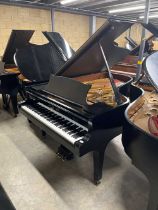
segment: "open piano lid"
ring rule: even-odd
[[[66,61],[72,57],[75,53],[75,52],[70,46],[66,40],[58,33],[56,32],[45,32],[47,31],[43,32],[43,33],[45,36],[49,41],[49,42],[59,49],[59,51],[63,56],[65,60],[66,58]]]
[[[143,27],[145,27],[148,31],[152,33],[154,35],[152,35],[145,41],[147,42],[148,41],[154,37],[158,37],[158,28],[154,25],[152,23],[144,24],[146,23],[141,23]],[[139,45],[133,49],[130,54],[131,55],[135,55],[139,53],[140,45]],[[146,53],[147,52],[145,48],[144,53]]]
[[[129,54],[129,50],[116,46],[114,40],[118,37],[132,25],[132,23],[126,22],[109,20],[82,46],[70,60],[65,63],[65,64],[55,75],[50,77],[49,83],[45,86],[44,90],[56,96],[63,98],[69,102],[86,107],[87,103],[86,98],[89,88],[90,90],[90,85],[86,85],[75,80],[72,80],[71,78],[100,72],[105,69],[105,62],[99,45],[100,43],[106,56],[108,63],[110,67],[115,64]]]
[[[63,57],[59,51],[58,46],[53,46],[49,41],[48,43],[40,45],[30,43],[26,46],[23,48],[17,50],[15,55],[14,57],[18,68],[24,77],[33,82],[46,82],[50,79],[50,74],[54,74],[64,65],[65,61]]]
[[[158,29],[154,24],[150,23],[147,24],[143,23],[142,23],[143,26],[155,36],[153,37],[158,37]]]
[[[145,74],[147,78],[150,82],[152,85],[156,90],[158,93],[158,51],[154,53],[153,53],[146,58],[143,63],[143,67]]]
[[[4,62],[7,64],[14,64],[14,54],[16,51],[16,49],[25,47],[28,43],[32,36],[34,32],[34,30],[12,30],[11,34],[8,41],[4,54],[2,60]]]
[[[101,44],[107,59],[109,66],[110,67],[111,67],[118,62],[122,60],[125,56],[129,54],[130,51],[126,49],[122,48],[119,47],[115,45],[114,40],[118,37],[129,28],[132,24],[132,23],[116,20],[109,20],[92,36],[91,36],[89,40],[82,46],[81,47],[70,60],[66,62],[64,66],[55,74],[58,76],[73,77],[77,77],[82,75],[86,75],[100,72],[105,69],[105,62],[102,55],[100,50],[99,43]]]

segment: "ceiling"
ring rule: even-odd
[[[93,15],[106,18],[109,17],[117,18],[129,20],[134,20],[143,21],[138,17],[144,15],[144,9],[140,9],[138,10],[118,13],[114,15],[110,14],[109,13],[108,11],[112,9],[118,9],[127,7],[140,6],[145,5],[146,0],[132,0],[134,1],[128,0],[79,0],[75,2],[67,4],[68,5],[61,5],[60,0],[0,0],[1,5],[2,4],[17,5],[24,6],[37,7],[41,7],[47,9],[53,8],[57,10],[63,11],[88,15]],[[158,0],[150,0],[150,6],[151,4],[150,11],[150,15],[153,15],[158,14]],[[158,26],[158,17],[150,19],[150,22],[154,23]]]

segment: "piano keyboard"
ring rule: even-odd
[[[59,135],[64,138],[72,144],[73,144],[77,141],[80,141],[81,144],[85,142],[84,141],[83,139],[85,135],[88,131],[88,129],[82,125],[61,114],[54,110],[53,109],[49,110],[50,108],[40,103],[36,103],[38,104],[30,105],[24,105],[20,108],[23,110],[28,113],[39,121],[44,124]]]

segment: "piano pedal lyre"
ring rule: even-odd
[[[73,159],[74,156],[72,152],[62,145],[61,144],[58,148],[58,150],[56,154],[57,154],[57,158],[58,157],[64,161],[66,160],[70,160]]]

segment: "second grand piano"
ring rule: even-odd
[[[102,171],[105,149],[110,140],[121,133],[122,129],[122,122],[124,118],[124,111],[129,104],[129,100],[126,96],[128,95],[131,81],[131,78],[126,76],[115,74],[112,75],[109,68],[126,56],[130,52],[127,50],[119,47],[114,44],[114,40],[130,27],[131,24],[127,22],[113,21],[108,21],[105,25],[94,34],[76,53],[61,69],[55,76],[51,75],[48,85],[30,87],[26,90],[27,94],[27,100],[21,104],[21,110],[27,118],[48,134],[52,136],[55,140],[61,144],[58,150],[58,154],[64,158],[62,159],[69,159],[72,153],[78,156],[82,156],[91,151],[93,151],[94,163],[94,182],[98,184],[102,176]]]

